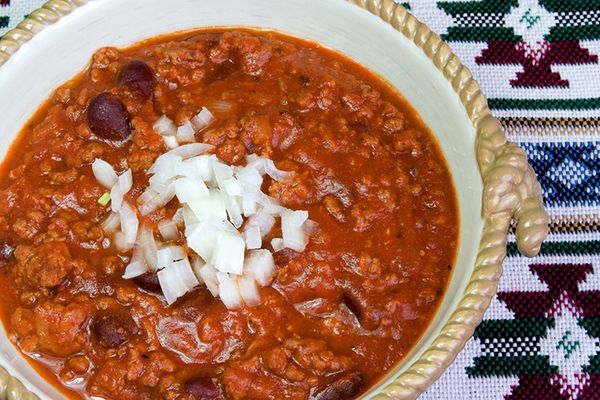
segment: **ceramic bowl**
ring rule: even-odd
[[[517,242],[524,255],[535,255],[547,232],[547,217],[541,205],[541,190],[522,150],[505,139],[498,121],[491,116],[486,100],[470,73],[440,38],[392,0],[356,0],[349,2],[338,0],[230,0],[224,1],[200,0],[52,0],[0,40],[0,109],[2,113],[2,129],[0,133],[0,157],[4,156],[18,131],[54,89],[86,66],[95,50],[103,46],[126,46],[142,39],[165,33],[207,26],[246,26],[277,30],[322,43],[349,56],[378,74],[396,87],[417,111],[436,137],[449,164],[458,196],[461,230],[456,266],[443,301],[428,329],[404,360],[384,377],[363,397],[382,399],[389,398],[414,399],[437,378],[455,357],[480,321],[496,289],[505,253],[508,229],[513,218],[517,220]],[[42,398],[61,398],[60,394],[41,378],[12,346],[2,329],[0,333],[0,363],[7,371],[0,370],[0,391],[7,393],[9,399],[27,398],[36,395]]]

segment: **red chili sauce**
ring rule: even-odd
[[[459,223],[454,188],[445,160],[430,131],[403,98],[377,76],[343,56],[313,43],[276,33],[224,29],[195,31],[156,38],[126,49],[103,48],[96,52],[88,69],[56,90],[23,130],[3,165],[0,192],[0,305],[2,319],[10,339],[44,377],[71,398],[95,396],[111,399],[350,399],[364,393],[405,356],[427,328],[443,297],[455,259]],[[130,254],[119,255],[100,225],[109,210],[97,202],[105,190],[95,179],[90,166],[97,157],[133,170],[134,186],[125,199],[134,202],[148,184],[147,168],[167,149],[152,125],[163,114],[180,124],[206,106],[217,118],[196,140],[214,145],[216,155],[227,163],[241,165],[250,152],[273,159],[280,169],[293,172],[293,178],[278,182],[267,179],[263,189],[287,207],[306,210],[318,226],[304,253],[286,249],[275,253],[277,271],[272,287],[261,288],[262,304],[230,311],[202,286],[167,307],[152,275],[131,281],[121,278]],[[102,127],[91,129],[87,108],[92,98],[103,92],[113,93],[123,113],[103,137]],[[134,79],[123,78],[122,70],[134,59],[147,64],[152,74],[132,72]],[[179,206],[176,200],[146,218],[156,228],[156,222],[172,215]]]

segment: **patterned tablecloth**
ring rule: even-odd
[[[450,369],[422,398],[426,399],[591,400],[600,399],[600,31],[600,0],[413,0],[402,3],[444,38],[471,69],[489,98],[490,106],[503,123],[508,137],[525,149],[543,187],[545,202],[551,215],[551,236],[536,259],[520,257],[514,243],[510,243],[498,294],[482,323]],[[42,4],[43,0],[0,0],[0,34],[20,21],[30,11]]]

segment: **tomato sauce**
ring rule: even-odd
[[[267,31],[212,29],[194,31],[155,38],[126,49],[104,48],[96,52],[88,69],[56,90],[23,130],[4,163],[0,185],[0,311],[9,338],[43,376],[71,398],[144,399],[349,399],[364,393],[405,356],[422,335],[437,310],[449,280],[455,258],[459,225],[456,198],[449,169],[430,131],[403,98],[377,76],[343,56],[317,44]],[[264,182],[264,190],[290,208],[307,210],[319,226],[302,254],[286,249],[274,253],[278,272],[271,287],[262,288],[260,305],[230,311],[202,286],[168,307],[150,276],[133,281],[121,278],[130,254],[118,254],[110,238],[100,227],[109,210],[96,201],[105,191],[92,175],[91,162],[100,157],[119,169],[132,168],[135,184],[126,199],[134,202],[148,184],[147,169],[167,148],[151,126],[163,114],[180,124],[194,115],[205,106],[216,116],[215,122],[197,136],[197,140],[215,145],[217,156],[229,164],[242,165],[247,154],[254,153],[273,159],[280,169],[294,172],[292,180]],[[90,101],[102,92],[112,114],[108,121],[90,120]],[[156,222],[173,215],[178,206],[176,200],[146,218],[156,228]],[[142,61],[132,71],[122,72],[132,60]]]

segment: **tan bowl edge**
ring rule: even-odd
[[[462,102],[477,131],[476,152],[484,187],[482,202],[484,225],[474,271],[459,304],[434,341],[418,360],[373,398],[378,400],[397,399],[415,399],[435,381],[455,358],[480,322],[497,289],[498,281],[502,273],[502,263],[505,257],[509,225],[514,218],[517,222],[516,238],[519,250],[525,255],[531,257],[537,254],[548,233],[548,216],[543,207],[541,188],[523,150],[513,143],[507,141],[499,121],[493,117],[483,94],[468,68],[464,66],[448,45],[438,36],[406,10],[392,0],[346,0],[367,10],[395,28],[422,50],[452,85]],[[85,4],[88,0],[50,0],[2,37],[0,41],[0,67],[26,42],[46,26],[52,24],[78,7]],[[36,395],[25,388],[23,384],[0,367],[0,397],[9,400],[38,399]]]

